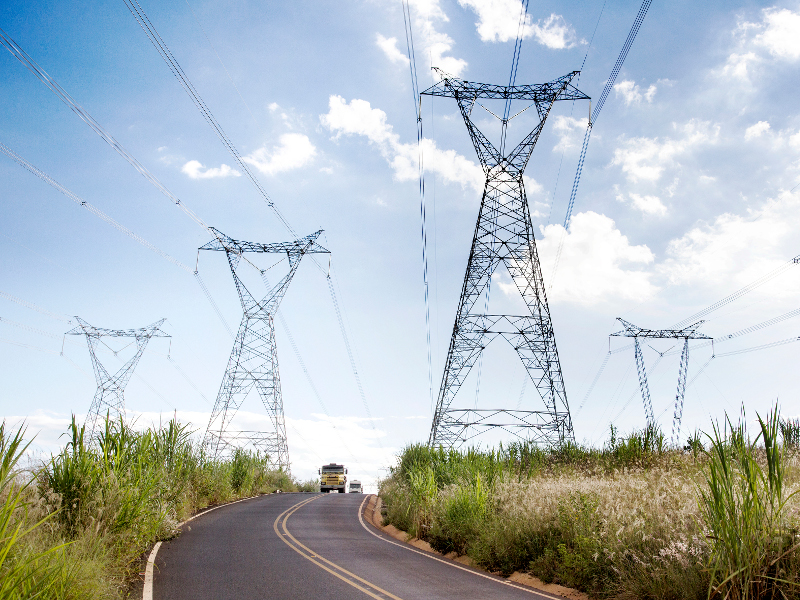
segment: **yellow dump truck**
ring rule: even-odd
[[[338,491],[338,493],[346,493],[347,469],[342,465],[332,463],[327,465],[323,465],[319,471],[320,477],[320,492],[327,493],[334,491]]]

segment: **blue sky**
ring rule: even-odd
[[[643,327],[668,327],[777,268],[800,253],[795,232],[800,224],[800,120],[795,97],[800,51],[799,4],[655,2],[594,128],[570,230],[561,228],[589,111],[588,103],[562,103],[553,110],[528,168],[526,182],[577,438],[601,443],[612,420],[624,430],[643,424],[631,350],[613,354],[588,399],[585,395],[602,362],[619,315]],[[372,421],[359,396],[322,271],[303,263],[283,303],[283,315],[322,400],[315,396],[281,326],[278,341],[291,456],[297,476],[310,477],[320,461],[342,460],[370,482],[406,442],[427,440],[431,416],[423,298],[415,119],[400,2],[236,3],[190,1],[141,4],[202,97],[281,211],[302,235],[324,228],[321,243],[332,250],[332,264]],[[85,414],[95,389],[86,345],[78,337],[61,344],[72,314],[100,327],[139,328],[166,316],[173,343],[153,340],[125,394],[129,408],[144,423],[173,413],[203,429],[228,357],[232,340],[192,276],[117,231],[0,154],[0,293],[0,408],[11,423],[26,417],[42,451],[54,449],[70,413]],[[0,27],[158,179],[207,223],[238,239],[266,242],[287,240],[288,234],[231,159],[121,1],[81,5],[41,2],[7,3],[0,7]],[[7,51],[0,53],[0,141],[83,199],[188,266],[210,237],[123,160]],[[422,104],[428,216],[434,388],[438,387],[480,199],[481,172],[453,100],[425,98]],[[597,99],[638,10],[638,2],[609,3],[595,2],[530,3],[517,82],[539,84],[584,66],[579,88]],[[468,80],[506,83],[521,6],[512,0],[418,0],[410,3],[421,89],[434,83],[431,64]],[[709,347],[692,350],[683,434],[743,405],[751,415],[778,400],[786,414],[798,415],[797,344],[714,358]],[[798,308],[800,271],[793,268],[708,316],[702,331],[719,338]],[[478,397],[472,382],[465,405],[535,407],[531,388],[522,395],[522,367],[500,348],[486,353]],[[200,273],[229,325],[237,326],[241,312],[225,259],[210,252],[200,258]],[[668,353],[650,375],[655,412],[670,430],[679,356]],[[796,318],[715,345],[718,355],[798,336]],[[499,274],[493,304],[515,310],[508,279]],[[673,344],[664,341],[644,350],[648,367]],[[263,412],[255,402],[242,413],[243,423],[257,424]],[[555,251],[563,239],[563,255],[554,274]],[[516,135],[532,122],[522,115]]]

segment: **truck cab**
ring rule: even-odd
[[[320,492],[327,493],[334,491],[341,493],[346,493],[347,469],[342,465],[331,463],[321,467],[318,472],[320,476]]]
[[[349,493],[363,493],[362,486],[361,482],[357,480],[352,480],[349,484]]]

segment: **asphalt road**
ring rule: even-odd
[[[153,592],[154,600],[218,600],[311,599],[346,600],[369,598],[401,600],[468,599],[551,599],[555,597],[501,579],[401,543],[359,518],[360,508],[366,496],[358,494],[277,494],[257,498],[219,508],[190,522],[178,537],[162,544],[156,559]]]

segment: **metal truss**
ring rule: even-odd
[[[269,457],[271,464],[288,471],[290,467],[274,325],[274,317],[304,254],[325,253],[330,252],[316,243],[321,230],[292,242],[264,244],[235,240],[212,228],[217,238],[199,249],[225,252],[242,306],[243,315],[216,401],[205,434],[204,443],[214,457],[237,448],[247,446]],[[288,273],[259,300],[251,294],[236,271],[242,259],[252,265],[245,257],[245,253],[274,254],[285,254],[289,265]],[[254,387],[257,391],[272,422],[272,431],[235,431],[230,429],[231,420]],[[265,283],[265,270],[258,269]]]
[[[643,356],[638,337],[634,338],[635,357],[640,388],[647,421],[652,424],[655,420],[645,367]]]
[[[643,402],[647,420],[651,425],[655,422],[641,349],[639,342],[639,338],[660,339],[685,339],[681,355],[671,437],[672,446],[677,443],[681,425],[689,360],[689,339],[699,339],[714,340],[709,336],[696,331],[704,322],[702,320],[681,329],[666,329],[656,330],[641,328],[621,318],[618,318],[624,329],[610,335],[621,337],[634,337],[635,356]]]
[[[573,429],[522,175],[552,107],[555,101],[589,99],[570,84],[577,71],[545,84],[524,86],[504,86],[467,82],[438,71],[443,80],[421,94],[455,98],[486,177],[486,181],[429,439],[431,445],[449,447],[457,446],[474,437],[475,427],[484,431],[495,426],[513,430],[515,435],[543,444],[558,444],[574,438]],[[480,411],[450,408],[465,379],[487,345],[499,335],[514,347],[544,403],[544,411],[491,410],[482,418],[476,418]],[[521,316],[482,314],[475,305],[489,287],[492,275],[501,264],[506,267],[530,313]],[[532,103],[511,118],[501,118],[501,144],[497,149],[477,127],[470,116],[478,99],[524,100]],[[539,123],[511,152],[504,151],[508,122],[532,106],[538,111]],[[491,418],[499,413],[510,420],[506,425],[495,424]]]
[[[97,385],[97,389],[85,421],[85,427],[90,431],[90,439],[96,435],[98,426],[105,414],[115,417],[125,417],[124,391],[151,337],[172,337],[159,329],[166,319],[162,319],[145,328],[126,330],[98,329],[76,315],[77,326],[64,335],[82,335],[86,337]],[[136,353],[116,373],[110,374],[97,357],[96,351],[102,337],[119,338],[133,338],[136,345]],[[109,348],[116,356],[117,352]]]

